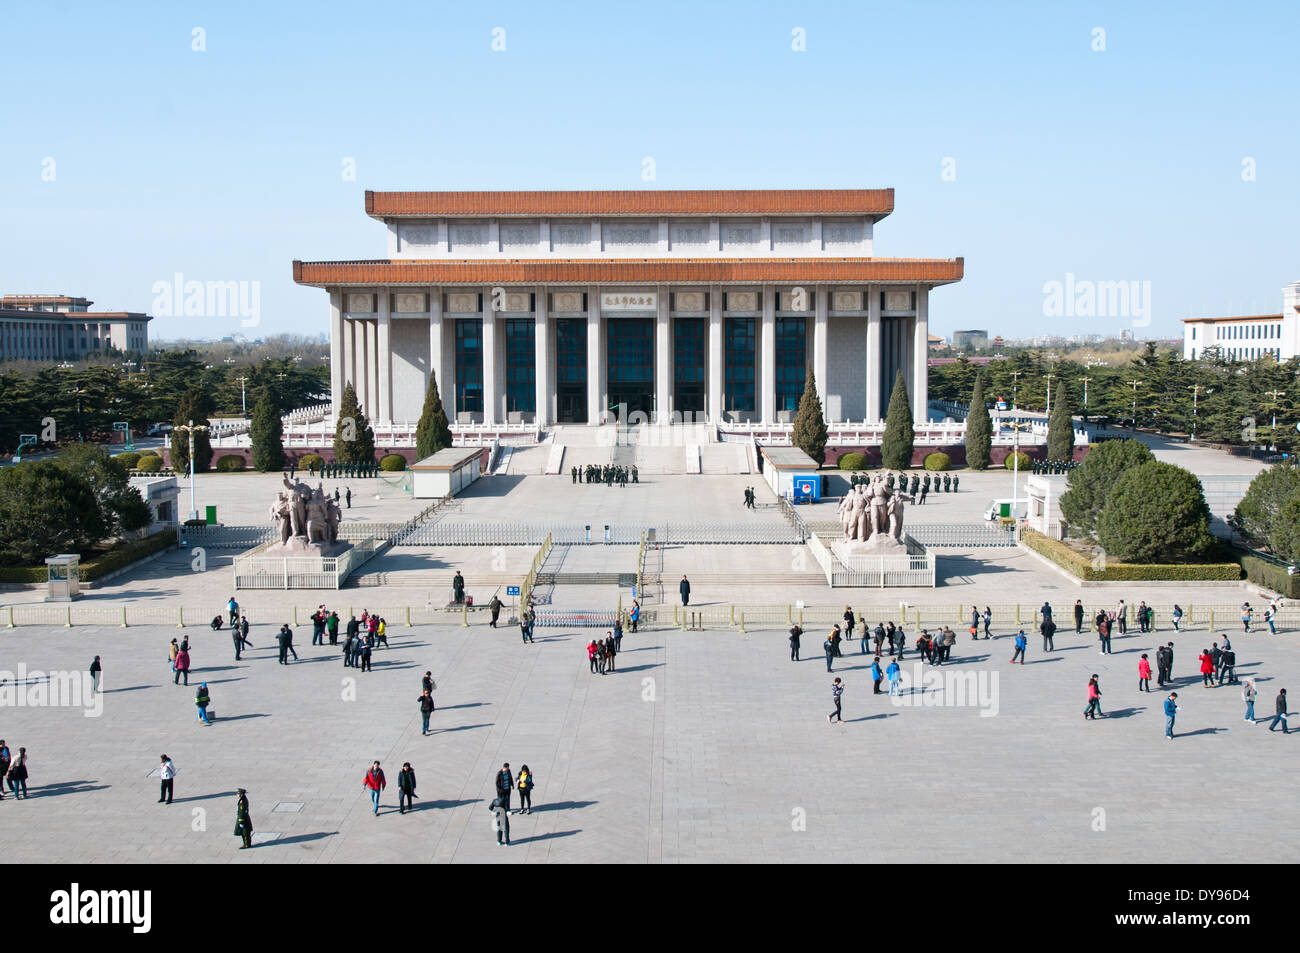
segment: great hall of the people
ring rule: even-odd
[[[374,260],[293,262],[294,281],[327,290],[330,308],[332,393],[336,411],[346,383],[354,386],[366,414],[379,425],[418,419],[431,368],[452,424],[601,423],[619,416],[667,423],[673,413],[684,419],[780,425],[792,419],[811,366],[828,422],[881,420],[897,370],[902,370],[916,421],[925,422],[929,298],[931,289],[963,278],[963,259],[878,258],[874,254],[875,226],[894,209],[894,190],[841,190],[365,192],[365,212],[387,226],[387,255]]]

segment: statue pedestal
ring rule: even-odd
[[[274,558],[324,558],[335,557],[352,548],[352,544],[341,540],[332,543],[319,541],[310,543],[303,537],[291,537],[287,542],[270,544],[267,548],[259,552],[258,556]]]

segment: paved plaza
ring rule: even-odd
[[[371,673],[342,668],[335,650],[309,646],[309,629],[298,630],[298,663],[276,665],[271,627],[253,628],[254,650],[235,663],[228,634],[187,627],[195,664],[190,688],[172,685],[165,649],[176,628],[20,628],[3,634],[4,669],[84,670],[93,654],[104,656],[105,690],[100,718],[72,708],[15,708],[3,712],[3,738],[30,753],[31,800],[5,802],[8,861],[343,862],[495,861],[500,862],[793,861],[1288,861],[1300,827],[1285,805],[1294,785],[1297,749],[1292,738],[1243,723],[1238,688],[1203,689],[1194,673],[1203,635],[1174,636],[1182,713],[1175,742],[1164,741],[1161,692],[1136,692],[1136,660],[1158,637],[1116,638],[1114,655],[1099,658],[1091,641],[1064,633],[1046,656],[1031,639],[1028,666],[1009,666],[1010,638],[959,643],[949,672],[987,672],[982,706],[944,707],[944,693],[910,696],[906,707],[873,695],[865,660],[849,642],[835,672],[846,680],[845,724],[829,726],[830,685],[816,632],[805,636],[802,663],[789,662],[785,632],[709,633],[650,631],[626,636],[617,674],[590,675],[583,647],[591,632],[539,629],[536,645],[521,645],[516,629],[393,626],[390,649],[379,649]],[[1242,673],[1259,679],[1261,717],[1300,662],[1295,636],[1253,635],[1234,639]],[[496,848],[488,810],[494,772],[505,762],[530,765],[536,776],[535,814],[512,818],[512,848]],[[248,788],[257,834],[256,849],[240,853],[231,831],[237,787]],[[360,783],[368,761],[378,758],[391,782],[379,818],[373,817]],[[426,668],[438,681],[435,733],[422,738],[415,700]],[[411,761],[419,781],[417,811],[401,817],[392,785],[402,761]],[[176,804],[159,806],[153,770],[164,751],[179,767]],[[1083,721],[1084,688],[1090,673],[1101,674],[1105,720]],[[207,679],[217,717],[210,728],[195,722],[194,683]]]

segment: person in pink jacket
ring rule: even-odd
[[[174,684],[180,684],[182,677],[184,680],[184,684],[188,686],[188,672],[190,668],[190,657],[187,649],[181,649],[178,652],[174,661]]]
[[[1139,680],[1139,691],[1150,692],[1151,667],[1148,659],[1148,655],[1144,653],[1141,657],[1138,664]]]
[[[1087,692],[1088,704],[1085,710],[1084,715],[1085,719],[1091,719],[1095,720],[1096,716],[1101,713],[1100,708],[1100,695],[1098,675],[1093,674],[1088,683]]]
[[[379,803],[381,792],[386,786],[386,779],[380,766],[380,762],[375,760],[363,779],[363,786],[370,792],[374,815],[377,816],[379,811]]]

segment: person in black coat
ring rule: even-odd
[[[791,657],[791,661],[799,661],[800,643],[802,632],[803,631],[799,625],[795,623],[790,630],[789,643],[790,641]]]
[[[399,774],[397,780],[397,786],[399,794],[399,813],[404,814],[409,806],[413,811],[413,800],[415,796],[416,780],[415,774],[409,762],[405,762]]]
[[[509,813],[511,792],[513,787],[514,780],[511,772],[509,763],[504,763],[502,768],[495,777],[495,786],[496,792],[507,814]]]
[[[251,838],[254,830],[245,789],[239,788],[237,799],[237,813],[234,834],[242,839],[241,850],[251,847]]]
[[[1081,600],[1076,600],[1074,608],[1074,620],[1077,634],[1081,633],[1085,612]]]
[[[683,606],[689,605],[689,600],[691,587],[687,578],[684,574],[679,585],[679,591]]]

